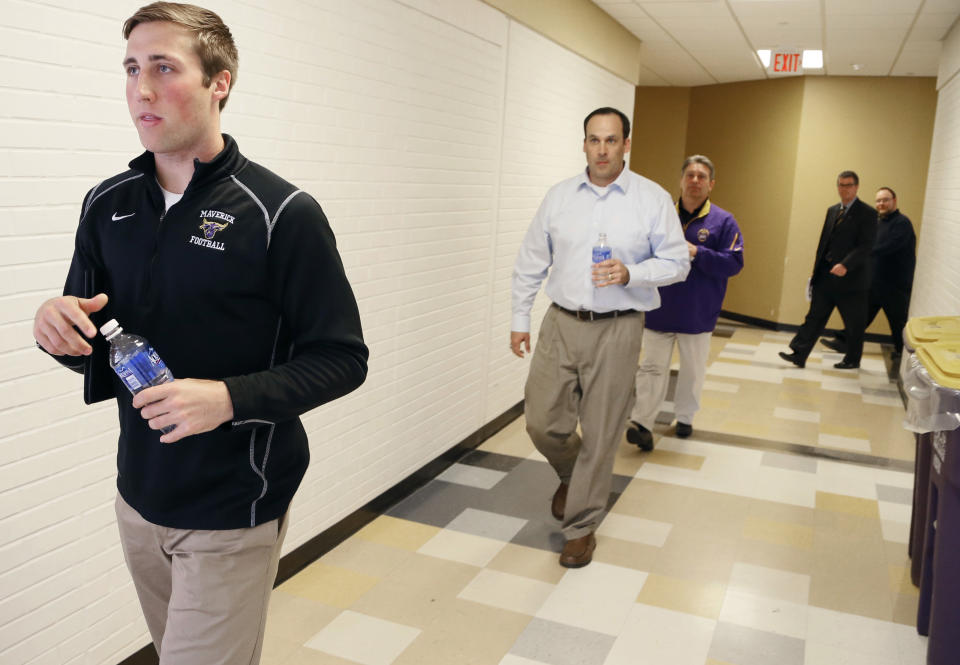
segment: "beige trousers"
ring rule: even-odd
[[[260,660],[268,602],[277,573],[280,549],[287,529],[287,516],[254,527],[231,530],[189,530],[161,527],[147,521],[117,494],[116,509],[122,547],[161,665],[257,665]]]
[[[596,530],[602,520],[609,497],[615,454],[624,432],[624,425],[633,403],[633,384],[641,346],[644,316],[640,313],[593,321],[577,319],[550,306],[542,323],[525,389],[525,414],[527,431],[537,449],[546,457],[568,489],[563,532],[567,540],[581,537]],[[577,433],[578,420],[582,436]]]
[[[679,353],[679,369],[674,398],[674,412],[678,421],[690,425],[699,409],[709,355],[712,333],[708,332],[698,334],[666,333],[646,329],[644,335],[644,345],[642,359],[636,373],[636,402],[629,419],[652,431],[658,413],[668,391],[671,362],[675,343]]]

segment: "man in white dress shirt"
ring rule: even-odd
[[[562,521],[565,540],[559,564],[572,568],[589,565],[596,545],[594,534],[607,508],[616,450],[623,433],[623,425],[633,405],[633,380],[639,360],[645,312],[660,306],[657,287],[684,280],[690,268],[689,253],[671,197],[661,186],[627,169],[623,156],[630,150],[629,119],[617,109],[606,107],[591,112],[584,121],[586,170],[550,188],[526,234],[515,262],[512,286],[511,350],[519,357],[530,351],[530,312],[541,283],[550,274],[544,291],[553,303],[544,317],[525,389],[526,426],[533,443],[554,468],[561,480],[551,503],[552,515]],[[592,248],[604,233],[613,257],[593,264]]]

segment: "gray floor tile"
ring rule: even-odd
[[[817,471],[817,459],[808,457],[803,457],[796,455],[791,455],[768,451],[763,453],[761,460],[761,465],[773,467],[806,472],[815,474]]]
[[[386,514],[395,517],[440,527],[444,527],[465,509],[478,504],[483,496],[490,493],[486,490],[457,484],[434,480],[388,510]]]
[[[614,643],[615,637],[540,619],[534,618],[511,648],[510,653],[550,665],[602,665]]]
[[[909,488],[905,488],[880,484],[876,484],[878,500],[883,501],[908,505],[912,505],[913,501],[913,490]]]
[[[467,508],[448,524],[447,528],[484,537],[498,540],[509,541],[526,525],[527,520],[472,508]]]
[[[513,538],[511,542],[518,545],[559,553],[566,542],[561,530],[560,522],[547,515],[548,521],[529,521]]]
[[[473,450],[462,458],[459,463],[475,466],[498,471],[504,471],[509,472],[522,462],[524,458],[504,454],[479,450]]]
[[[804,641],[800,639],[722,622],[717,623],[709,653],[709,658],[738,665],[804,665],[805,649]]]

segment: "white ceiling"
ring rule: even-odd
[[[842,76],[936,76],[942,40],[960,14],[960,0],[592,0],[642,41],[639,85],[664,86],[693,86],[774,77],[766,72],[755,53],[756,49],[796,48],[821,50],[825,53],[823,70],[805,70],[805,74]]]

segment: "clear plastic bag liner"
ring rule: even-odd
[[[905,429],[920,434],[938,431],[952,431],[960,427],[960,390],[946,388],[935,382],[914,353],[904,354],[904,359],[901,365],[901,379],[907,398],[907,408],[904,423]]]

